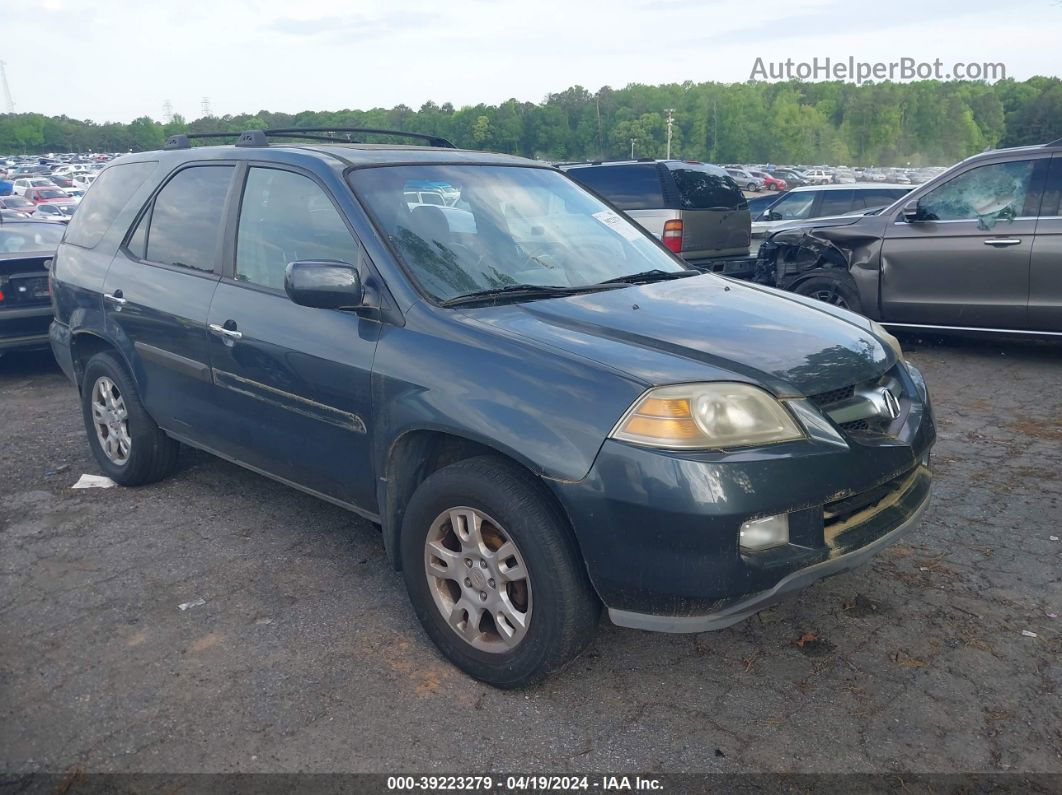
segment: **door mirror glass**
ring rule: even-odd
[[[309,307],[331,309],[352,309],[360,307],[363,302],[363,289],[360,276],[355,266],[348,263],[331,260],[305,260],[288,263],[285,272],[284,285],[286,293],[294,303]]]
[[[905,222],[910,223],[914,223],[920,220],[919,204],[917,200],[911,200],[904,204],[902,211],[902,216]]]

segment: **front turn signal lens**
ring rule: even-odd
[[[751,446],[797,440],[805,437],[804,432],[783,404],[763,389],[745,383],[708,383],[662,387],[650,390],[635,402],[613,430],[611,437],[646,446],[668,449],[720,449]]]

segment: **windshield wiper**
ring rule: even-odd
[[[692,270],[685,270],[669,272],[658,269],[653,269],[646,271],[613,278],[599,283],[601,285],[626,283],[627,284],[647,283],[655,281],[659,281],[690,277],[698,275],[702,275],[700,271]]]
[[[530,298],[551,297],[563,295],[570,295],[618,286],[608,283],[574,286],[518,284],[507,285],[479,290],[442,301],[441,306],[448,307],[468,303],[482,301],[504,296],[510,298]]]

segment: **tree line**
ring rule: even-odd
[[[170,134],[289,127],[364,127],[408,130],[445,137],[460,147],[511,153],[552,161],[629,157],[632,146],[636,157],[664,157],[667,144],[666,109],[673,109],[672,156],[714,162],[757,162],[865,165],[946,165],[987,148],[1042,143],[1062,137],[1062,79],[1035,76],[1025,81],[1003,80],[993,83],[966,81],[862,84],[827,82],[632,84],[618,90],[606,86],[594,93],[578,85],[550,95],[539,103],[510,100],[494,105],[455,106],[428,102],[416,110],[404,105],[366,110],[308,111],[292,114],[261,111],[255,114],[211,116],[189,121],[178,115],[165,122],[142,116],[125,125],[31,114],[0,114],[0,154],[63,152],[121,152],[159,149]]]

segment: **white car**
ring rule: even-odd
[[[12,184],[14,193],[18,195],[23,195],[28,188],[53,188],[57,186],[50,179],[45,177],[29,177],[15,179]]]
[[[72,177],[75,186],[83,190],[87,190],[95,180],[99,174],[80,174]]]
[[[832,180],[832,174],[822,169],[810,169],[803,172],[806,179],[809,183],[816,185],[824,185],[831,184]]]
[[[798,222],[843,216],[859,211],[887,206],[911,191],[911,185],[887,184],[830,184],[798,187],[789,191],[752,219],[751,228],[752,240],[751,253],[755,253],[765,238],[774,232]]]

